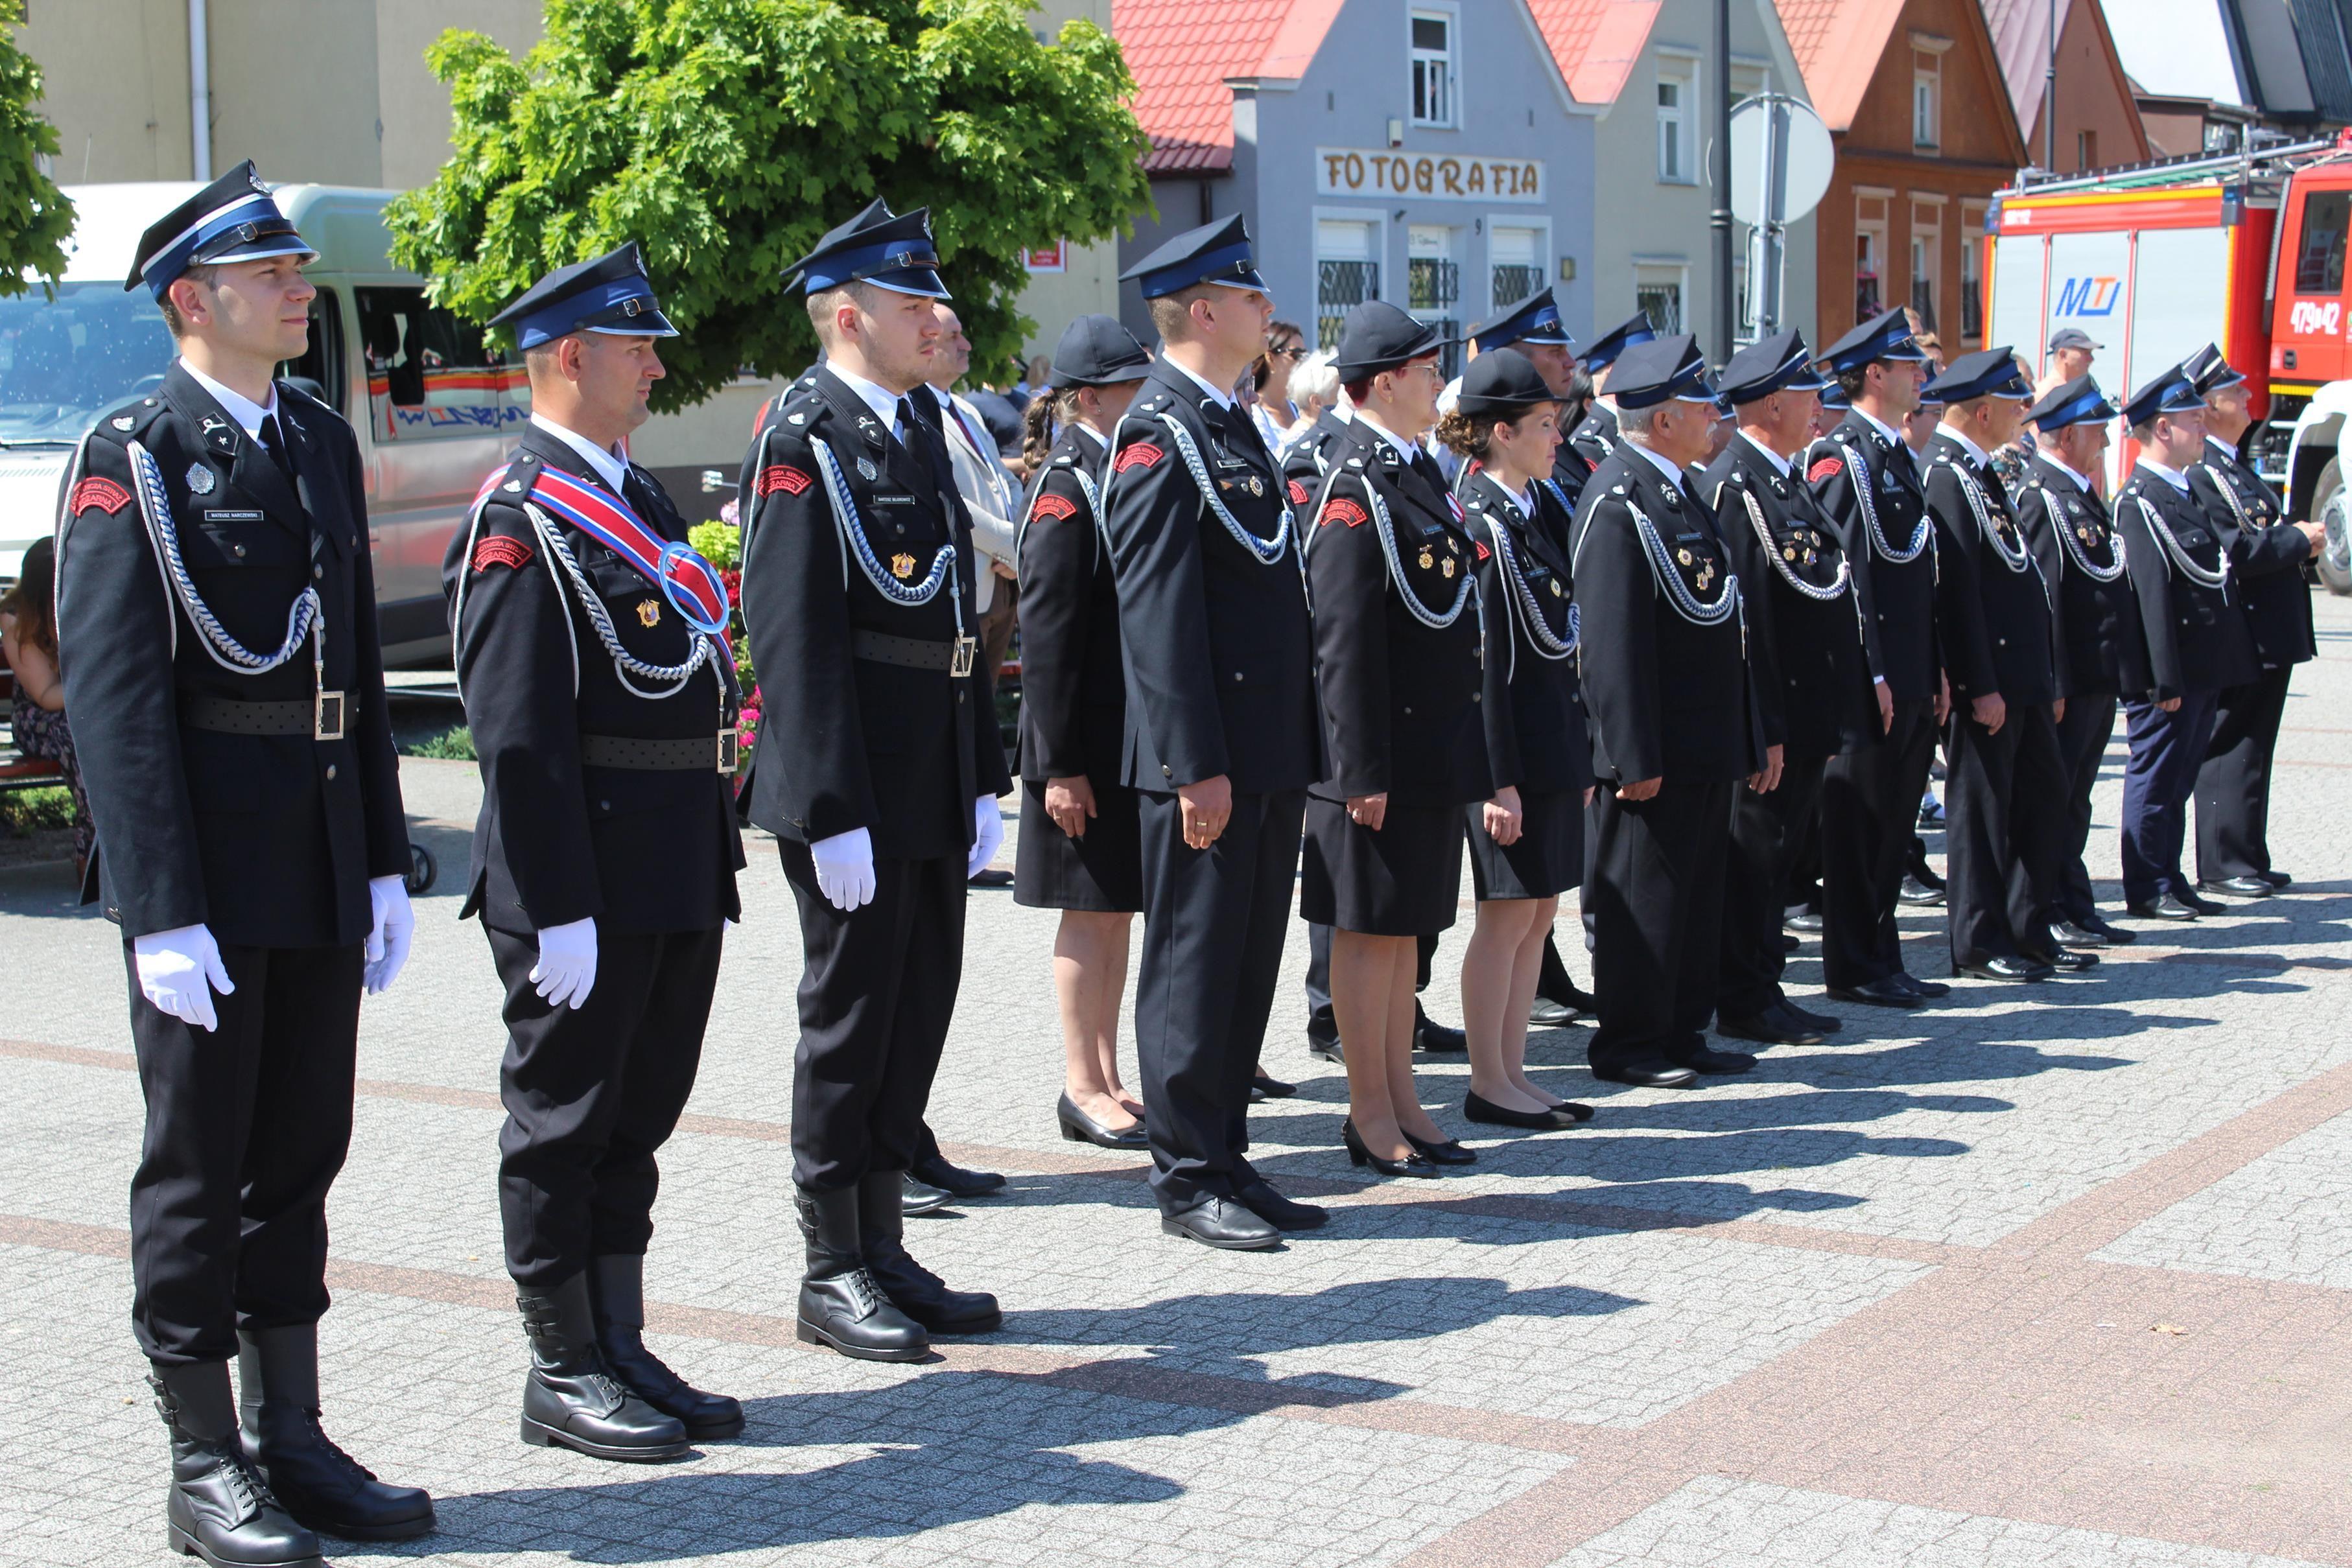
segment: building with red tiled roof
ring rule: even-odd
[[[2064,173],[2144,161],[2155,155],[2137,106],[2135,89],[2121,63],[2100,0],[1981,0],[2018,122],[2024,131],[2029,156],[2035,163]],[[2045,126],[2043,113],[2052,61],[2051,21],[2057,12],[2055,120]]]

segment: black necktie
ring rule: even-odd
[[[282,438],[276,414],[268,413],[261,423],[258,438],[260,444],[290,486],[294,483],[296,476],[290,455]]]
[[[927,423],[916,413],[909,399],[902,397],[898,403],[895,414],[901,430],[900,441],[923,472],[929,474],[944,494],[956,489],[951,469],[939,443]]]

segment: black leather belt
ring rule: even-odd
[[[716,736],[663,739],[582,735],[580,758],[584,765],[623,770],[666,771],[714,771],[733,774],[738,763],[738,731],[731,727],[717,732]]]
[[[853,632],[853,653],[856,658],[903,667],[924,670],[942,670],[958,678],[971,674],[978,640],[961,635],[950,642],[898,637],[859,628]]]
[[[311,700],[246,702],[206,694],[181,691],[177,700],[179,721],[191,727],[232,735],[297,737],[330,740],[342,738],[343,694],[338,691],[322,692]]]

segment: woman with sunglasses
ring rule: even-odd
[[[1299,422],[1299,413],[1290,396],[1291,373],[1307,354],[1301,328],[1295,323],[1276,319],[1269,327],[1267,347],[1252,367],[1255,399],[1251,406],[1252,417],[1269,455],[1279,455],[1288,435]]]

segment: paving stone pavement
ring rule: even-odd
[[[1005,1194],[908,1227],[918,1254],[954,1282],[998,1291],[1007,1326],[913,1368],[855,1364],[795,1343],[788,1131],[797,926],[772,843],[755,838],[697,1092],[665,1166],[647,1285],[657,1346],[693,1378],[746,1399],[746,1437],[646,1470],[520,1445],[513,1426],[524,1352],[501,1266],[494,1186],[498,989],[479,932],[455,920],[478,789],[470,764],[404,763],[412,830],[441,860],[407,976],[363,1009],[356,1135],[331,1207],[336,1305],[322,1325],[329,1428],[380,1473],[434,1490],[441,1531],[404,1548],[337,1547],[336,1563],[836,1564],[1198,1563],[1927,1568],[2273,1568],[2352,1562],[2352,852],[2332,808],[2352,774],[2352,602],[2321,601],[2322,660],[2299,671],[2282,742],[2273,840],[2295,890],[2185,928],[2151,927],[2088,977],[2018,989],[1969,981],[1924,1014],[1849,1013],[1839,1044],[1769,1053],[1756,1074],[1680,1094],[1593,1083],[1575,1028],[1535,1038],[1536,1071],[1600,1112],[1576,1134],[1488,1140],[1473,1174],[1435,1183],[1364,1184],[1336,1147],[1345,1082],[1301,1050],[1299,932],[1265,1065],[1303,1091],[1252,1113],[1261,1168],[1336,1208],[1331,1228],[1270,1255],[1214,1254],[1160,1236],[1137,1161],[1055,1136],[1059,1050],[1048,967],[1053,915],[975,894],[961,1004],[931,1118],[953,1154],[1012,1174]],[[119,937],[70,899],[56,867],[0,873],[0,957],[12,982],[0,1037],[0,1412],[14,1461],[0,1500],[0,1564],[160,1563],[163,1447],[128,1330],[126,1188],[141,1131]],[[2102,781],[2093,869],[2113,901],[2121,742]],[[1934,912],[1904,919],[1913,972],[1943,972],[1941,924]],[[1426,1063],[1424,1095],[1457,1132],[1464,1068]],[[1459,927],[1441,955],[1429,1009],[1458,1019]],[[1818,953],[1808,942],[1790,977],[1818,1001]]]

